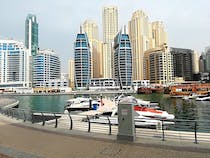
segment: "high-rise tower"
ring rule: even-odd
[[[75,83],[75,87],[78,89],[86,89],[88,85],[91,78],[91,56],[90,47],[87,35],[86,33],[82,33],[82,30],[77,36],[75,43],[74,50],[74,59]]]
[[[39,48],[38,41],[38,24],[36,18],[36,16],[31,14],[29,14],[26,19],[25,24],[25,45],[28,50],[29,48],[29,51],[33,57],[34,56],[37,54],[38,46]]]
[[[103,72],[104,76],[102,77],[108,78],[112,78],[112,56],[113,58],[112,49],[112,45],[114,41],[114,37],[117,35],[118,29],[118,8],[114,6],[103,7],[103,40],[104,44],[103,53]]]
[[[148,17],[143,11],[137,10],[137,11],[133,13],[131,20],[129,22],[129,28],[128,26],[129,31],[129,35],[132,46],[132,54],[133,60],[132,64],[133,72],[133,80],[143,80],[143,61],[144,53],[148,48],[149,50],[149,21]]]
[[[95,22],[90,20],[86,20],[83,24],[82,27],[84,32],[87,33],[88,38],[90,46],[91,56],[92,57],[91,62],[92,68],[91,73],[92,71],[91,77],[94,78],[99,78],[103,75],[101,71],[102,63],[102,56],[101,41],[99,41],[98,32],[98,26]]]
[[[127,34],[124,32],[123,34],[122,31],[120,31],[115,38],[114,43],[114,78],[116,78],[117,79],[121,89],[124,89],[131,88],[132,76],[132,60],[131,45],[128,34]]]

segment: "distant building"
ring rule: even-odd
[[[207,72],[206,69],[206,60],[205,53],[202,53],[199,59],[199,71],[202,73]]]
[[[135,80],[132,82],[132,86],[133,90],[137,91],[139,87],[150,87],[150,80]]]
[[[13,89],[18,88],[29,88],[31,85],[29,78],[29,53],[22,42],[17,41],[13,40],[0,40],[0,88],[4,89],[7,88]]]
[[[106,90],[119,90],[120,88],[120,86],[118,84],[117,79],[107,78],[92,78],[94,79],[90,79],[89,88],[89,90],[99,90],[97,91],[103,90],[101,91]]]
[[[114,40],[114,72],[114,78],[116,78],[117,79],[121,89],[129,89],[131,88],[132,78],[132,58],[131,45],[128,34],[124,33],[123,34],[121,30],[117,35]]]
[[[30,55],[35,56],[37,53],[38,47],[39,49],[38,34],[38,24],[36,18],[36,16],[31,14],[28,14],[28,15],[25,22],[25,45],[28,50],[29,48]]]
[[[193,50],[189,49],[175,48],[170,48],[170,51],[173,57],[173,63],[174,73],[174,77],[184,77],[182,78],[186,81],[192,81],[193,79]]]
[[[206,68],[206,71],[209,72],[210,72],[210,47],[207,47],[205,50],[205,54],[206,64],[205,62],[206,66],[205,64]]]
[[[112,44],[114,41],[115,36],[117,35],[118,29],[118,8],[114,6],[107,6],[103,8],[102,22],[103,28],[103,41],[105,45],[104,44],[103,53],[103,77],[106,78],[112,78],[112,57],[113,59],[112,52]]]
[[[75,85],[76,89],[86,89],[88,85],[91,78],[91,56],[90,47],[87,35],[86,33],[78,33],[76,39],[74,49],[74,63]]]
[[[140,10],[136,10],[132,15],[132,17],[129,23],[128,27],[130,40],[132,45],[132,53],[133,59],[132,63],[133,73],[133,80],[143,80],[143,61],[144,53],[148,48],[149,50],[149,19],[147,15],[142,11]]]
[[[74,59],[70,59],[69,62],[69,86],[72,88],[76,87],[74,85],[75,74],[74,65]]]
[[[98,26],[94,21],[90,20],[86,20],[83,24],[82,26],[83,30],[83,32],[87,33],[88,38],[90,46],[91,58],[92,56],[91,61],[92,68],[91,73],[92,71],[91,77],[94,78],[99,78],[103,76],[102,72],[101,70],[103,65],[102,58],[102,43],[103,42],[99,41],[99,37],[98,34],[99,34],[98,30]]]
[[[198,52],[194,50],[192,53],[192,67],[193,65],[192,70],[193,74],[199,74],[199,56]]]
[[[149,49],[161,47],[163,44],[167,44],[167,34],[164,27],[163,22],[158,21],[152,22],[149,21],[149,18],[146,13],[141,10],[136,10],[133,14],[128,26],[130,40],[132,45],[132,52],[133,60],[132,64],[133,70],[133,80],[143,80],[144,78],[144,69],[143,60],[145,51]]]
[[[49,91],[56,86],[52,85],[54,84],[50,84],[56,80],[60,80],[61,76],[60,67],[61,63],[59,58],[54,51],[47,49],[43,50],[39,50],[37,54],[33,59],[34,66],[33,73],[33,88],[39,89],[36,91],[43,91],[43,89],[46,89],[46,91]]]
[[[173,70],[172,57],[171,53],[168,51],[167,46],[168,45],[162,45],[162,47],[161,47],[150,49],[145,52],[144,59],[144,79],[146,80],[150,80],[150,83],[161,84],[167,85],[173,82],[174,82]]]

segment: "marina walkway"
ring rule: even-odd
[[[138,140],[134,143],[120,142],[116,141],[116,136],[111,136],[100,134],[91,133],[74,131],[64,130],[49,128],[34,124],[26,123],[22,123],[17,120],[9,118],[0,114],[0,153],[6,157],[22,157],[20,158],[28,157],[37,158],[41,157],[58,158],[163,158],[161,157],[170,158],[210,158],[210,146],[201,146],[198,144],[186,143],[186,145],[183,143],[166,141],[164,142],[149,142],[145,139]]]

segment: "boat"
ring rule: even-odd
[[[157,109],[156,105],[155,106],[156,108],[152,107],[153,105],[148,101],[144,101],[140,99],[136,99],[135,97],[131,96],[127,96],[127,99],[132,101],[135,104],[134,109],[138,114],[138,115],[150,118],[159,119],[159,120],[164,119],[171,120],[175,118],[176,117],[172,114],[170,114],[166,111],[161,110]]]
[[[209,91],[207,95],[200,96],[196,98],[196,101],[210,101],[210,93]]]
[[[136,105],[135,104],[134,109],[140,116],[144,116],[145,117],[157,119],[162,120],[162,119],[171,120],[175,118],[176,117],[172,114],[170,114],[166,111],[159,110],[146,107],[138,106],[140,105]]]
[[[184,96],[181,98],[185,100],[192,99],[196,99],[198,97],[203,96],[195,93],[192,93],[188,96]]]
[[[162,122],[159,120],[150,119],[146,117],[140,116],[139,117],[135,117],[134,119],[135,127],[148,128],[155,128],[160,127],[162,126]],[[116,116],[109,117],[101,115],[101,116],[91,118],[90,121],[91,123],[104,124],[108,124],[110,123],[112,125],[118,125],[118,117]],[[84,120],[82,121],[87,121],[85,120]]]
[[[92,98],[78,97],[76,98],[75,98],[67,100],[67,104],[64,108],[64,110],[73,111],[85,111],[93,109],[95,110],[100,106],[100,102],[95,100],[92,100]]]
[[[147,128],[158,129],[162,128],[162,121],[160,120],[147,117],[140,115],[136,112],[134,118],[135,127],[140,128]],[[113,112],[110,117],[110,115],[104,116],[103,114],[101,115],[96,115],[90,118],[89,121],[92,123],[105,124],[118,125],[118,119],[116,111],[113,111]],[[174,124],[174,122],[172,121],[164,121],[164,125],[166,128],[166,126]],[[85,118],[83,121],[87,121]]]

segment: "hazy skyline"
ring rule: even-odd
[[[29,13],[37,15],[37,20],[39,24],[39,43],[40,49],[49,48],[55,50],[61,59],[62,72],[68,72],[68,60],[74,56],[73,47],[80,25],[87,19],[93,20],[98,24],[99,28],[100,39],[102,39],[102,10],[103,6],[116,5],[119,10],[119,29],[125,24],[127,27],[128,22],[131,18],[133,12],[139,9],[144,11],[148,16],[150,21],[163,21],[166,30],[168,34],[169,47],[173,47],[194,49],[200,52],[204,50],[206,46],[210,46],[210,0],[201,0],[198,2],[190,0],[172,0],[174,1],[164,0],[159,1],[151,0],[142,1],[136,0],[89,0],[91,1],[83,0],[74,1],[72,0],[62,0],[56,1],[44,0],[20,0],[16,1],[8,0],[0,0],[1,7],[0,16],[1,21],[0,30],[0,38],[11,38],[25,42],[25,19]]]

